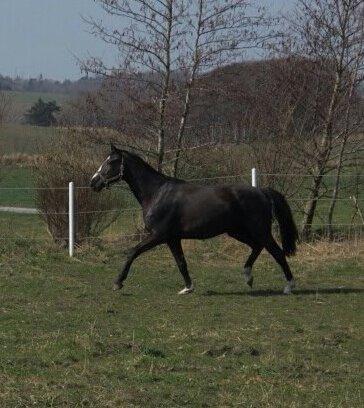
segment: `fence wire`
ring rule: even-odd
[[[38,241],[47,241],[51,239],[50,234],[46,235],[44,224],[40,225],[34,223],[34,236],[24,236],[20,234],[11,234],[15,229],[22,230],[22,225],[21,219],[15,222],[15,214],[11,213],[11,206],[5,204],[1,207],[3,201],[1,196],[5,197],[13,192],[15,198],[20,197],[24,193],[35,195],[37,191],[68,191],[68,187],[24,187],[0,186],[0,210],[2,214],[8,214],[6,218],[0,216],[0,240],[27,239]],[[331,224],[325,223],[324,218],[318,210],[315,218],[322,221],[320,222],[315,221],[309,225],[313,228],[324,230],[330,226],[335,229],[350,229],[361,232],[363,231],[363,223],[354,222],[354,220],[361,219],[355,206],[356,204],[364,202],[364,198],[359,192],[354,201],[352,196],[340,197],[336,198],[337,203],[352,203],[352,207],[351,222],[336,222]],[[137,206],[131,206],[101,210],[97,208],[85,211],[78,211],[76,204],[75,213],[76,217],[91,214],[102,214],[113,213],[121,216],[124,214],[137,214],[138,219],[133,219],[134,228],[138,228],[142,227],[142,218],[141,220],[142,209]],[[193,178],[185,179],[189,182],[208,182],[244,178],[250,180],[251,174],[245,173],[240,174]],[[122,234],[116,233],[113,229],[122,230],[121,225],[117,224],[110,227],[101,237],[107,239],[111,238],[117,240],[126,238],[141,237],[143,233],[129,233],[126,231]],[[270,177],[282,178],[291,177],[303,178],[312,177],[312,174],[286,173],[259,173],[259,178]],[[298,213],[303,211],[299,206],[310,200],[310,197],[288,197],[288,201]],[[48,212],[38,211],[36,215],[32,214],[23,214],[28,217],[41,216],[58,216],[68,217],[68,208],[63,211],[52,211]],[[341,178],[347,180],[364,181],[364,174],[347,174],[341,174]],[[327,196],[327,192],[315,200],[315,201],[324,205],[331,202],[332,198]],[[110,187],[116,191],[121,190],[129,191],[129,187],[125,184]],[[76,186],[74,190],[91,190],[90,186]],[[100,237],[88,236],[82,238],[85,240],[98,240]],[[322,174],[324,178],[336,176],[333,174]],[[32,202],[31,197],[27,197],[26,203]],[[4,224],[9,224],[6,233],[5,231]],[[67,241],[69,237],[56,238]],[[21,215],[17,212],[16,216]]]
[[[199,181],[203,181],[220,180],[234,178],[251,177],[251,173],[240,173],[242,174],[228,175],[215,176],[207,177],[187,178],[184,180],[188,182]],[[56,190],[61,190],[68,191],[68,186],[62,187],[30,187],[26,186],[22,187],[8,187],[0,187],[0,191],[9,191],[13,190],[16,191],[21,190],[28,191],[43,191],[47,190],[51,191]],[[264,177],[298,177],[296,178],[305,177],[313,177],[313,174],[287,173],[259,173],[259,178]],[[342,178],[363,179],[364,183],[364,174],[343,174],[339,176]],[[118,185],[114,185],[109,188],[113,189],[130,189],[126,184],[120,184]],[[315,177],[336,177],[335,174],[322,174],[320,175],[315,175]],[[91,190],[91,186],[75,186],[75,189],[84,189]]]

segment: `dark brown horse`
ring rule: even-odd
[[[268,251],[282,268],[287,282],[283,292],[288,295],[294,286],[294,281],[285,256],[293,255],[296,249],[297,231],[288,203],[280,193],[272,189],[253,188],[238,184],[234,185],[202,186],[193,184],[161,174],[135,154],[119,149],[112,145],[110,154],[92,178],[91,187],[96,191],[100,191],[111,184],[121,180],[125,180],[141,206],[146,229],[148,235],[128,253],[127,260],[115,282],[114,289],[121,289],[130,269],[132,262],[141,254],[161,244],[167,244],[173,255],[185,282],[185,288],[178,293],[184,295],[193,291],[193,286],[188,270],[181,244],[181,239],[207,239],[226,233],[231,237],[250,246],[252,251],[244,266],[244,277],[249,286],[253,285],[252,266],[264,247]],[[282,242],[282,250],[271,235],[272,220],[274,216],[278,220]]]

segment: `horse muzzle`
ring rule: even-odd
[[[101,176],[97,173],[96,173],[92,178],[90,182],[90,186],[95,192],[99,192],[105,187],[105,183]]]

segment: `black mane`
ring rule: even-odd
[[[132,160],[133,162],[138,164],[142,169],[143,167],[145,171],[155,175],[155,176],[164,180],[167,182],[180,183],[186,183],[186,181],[181,179],[169,176],[163,173],[159,172],[151,165],[146,161],[143,159],[138,155],[132,152],[124,150],[121,150],[122,154],[128,159]]]

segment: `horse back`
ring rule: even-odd
[[[148,212],[145,221],[148,229],[163,231],[167,234],[177,235],[183,238],[196,238],[203,239],[226,233],[231,233],[236,230],[249,229],[255,226],[259,226],[262,220],[267,213],[266,209],[267,205],[265,195],[260,190],[240,185],[200,186],[187,183],[167,186],[160,191]]]

